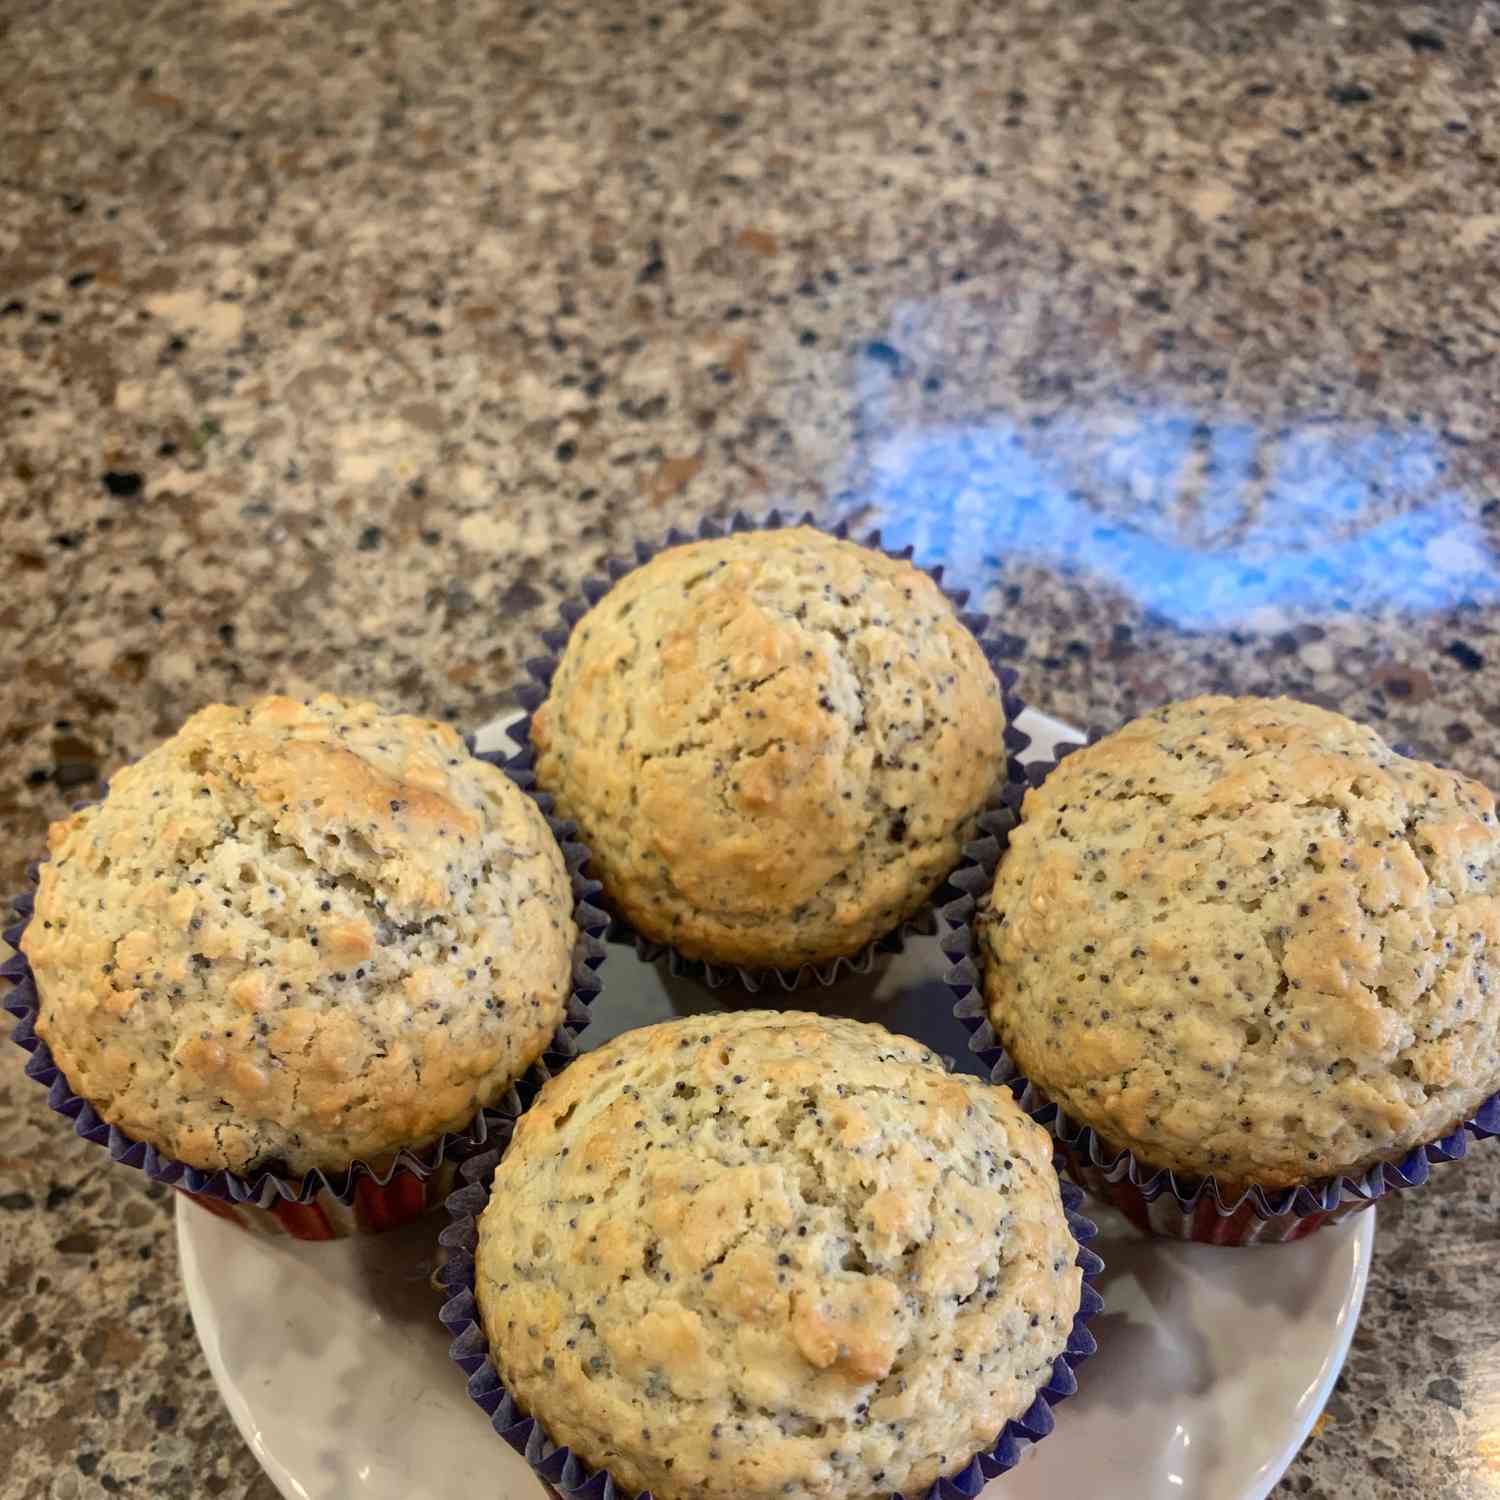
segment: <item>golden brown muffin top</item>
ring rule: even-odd
[[[1373,730],[1326,710],[1285,699],[1205,697],[1166,706],[1067,758],[1026,799],[980,929],[991,1023],[1021,1069],[1076,1118],[1153,1165],[1275,1187],[1390,1160],[1450,1130],[1500,1085],[1500,833],[1493,794],[1464,776],[1395,754]]]
[[[1004,771],[1004,719],[998,684],[978,645],[933,580],[909,564],[806,527],[744,533],[669,549],[620,580],[573,630],[548,696],[532,724],[538,782],[580,826],[608,895],[638,930],[691,956],[740,965],[789,967],[855,952],[914,912],[953,866]]]
[[[452,728],[326,695],[308,703],[270,696],[244,708],[212,706],[194,715],[177,734],[113,778],[106,799],[52,826],[34,914],[22,941],[41,995],[37,1027],[71,1086],[109,1122],[193,1166],[241,1171],[274,1160],[296,1173],[372,1159],[463,1126],[536,1059],[564,1016],[575,934],[570,883],[561,853],[537,807],[496,768],[473,758]]]
[[[921,1045],[874,1025],[789,1011],[697,1016],[628,1033],[585,1056],[543,1089],[497,1169],[479,1233],[475,1291],[495,1364],[518,1399],[556,1441],[611,1472],[628,1494],[647,1486],[662,1500],[851,1500],[919,1493],[993,1443],[1007,1420],[1024,1414],[1066,1345],[1081,1298],[1081,1275],[1045,1133],[1024,1116],[1008,1091],[950,1073]]]

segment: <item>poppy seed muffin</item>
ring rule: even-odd
[[[639,932],[694,958],[752,967],[790,967],[855,953],[914,913],[953,867],[1004,770],[1004,717],[998,683],[977,643],[935,583],[912,565],[809,528],[747,532],[671,548],[621,579],[573,629],[549,692],[531,725],[537,781],[579,825],[609,899]]]
[[[1027,797],[980,926],[987,1008],[997,1035],[1024,1074],[1075,1118],[1151,1166],[1273,1188],[1364,1169],[1450,1132],[1500,1085],[1500,833],[1492,794],[1468,778],[1394,753],[1373,730],[1323,709],[1283,699],[1206,697],[1166,706],[1067,758]]]
[[[875,1025],[793,1012],[748,1012],[691,1017],[624,1034],[584,1057],[540,1093],[496,1171],[476,1250],[476,1296],[492,1359],[511,1392],[548,1433],[631,1494],[648,1487],[659,1500],[856,1500],[920,1492],[994,1443],[1007,1420],[1024,1415],[1068,1342],[1083,1282],[1044,1131],[1026,1119],[1008,1091],[948,1073],[928,1049]]]
[[[24,948],[39,990],[38,1029],[70,1085],[110,1123],[193,1167],[243,1172],[272,1162],[292,1175],[374,1161],[463,1127],[538,1058],[565,1013],[575,932],[566,862],[536,806],[497,769],[472,757],[452,728],[325,695],[308,704],[271,696],[244,708],[210,706],[112,781],[106,799],[54,825]]]

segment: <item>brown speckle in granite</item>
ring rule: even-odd
[[[484,8],[317,1],[285,10],[66,1],[0,19],[0,521],[11,586],[0,606],[6,677],[0,697],[1,878],[14,889],[49,820],[205,702],[322,687],[473,725],[500,710],[553,609],[607,555],[700,514],[785,502],[903,526],[929,557],[941,550],[1011,632],[1028,697],[1074,722],[1113,725],[1173,695],[1291,692],[1361,718],[1490,784],[1500,783],[1500,444],[1494,427],[1500,11],[1492,0],[1445,7],[1044,0],[1021,10],[959,5],[747,6],[516,8],[499,36]],[[40,1333],[0,1371],[11,1488],[56,1500],[109,1493],[275,1500],[221,1406],[183,1318],[166,1208],[49,1116],[13,1049],[0,1060],[0,1212],[10,1264],[48,1282],[29,1299],[43,1331],[82,1314],[75,1345],[119,1325],[142,1345],[129,1379],[77,1365],[41,1383],[53,1350]],[[1276,1494],[1477,1499],[1494,1491],[1500,1362],[1488,1283],[1500,1155],[1494,1148],[1382,1210],[1371,1294],[1330,1419]],[[92,1474],[48,1444],[69,1423]],[[54,1251],[73,1229],[96,1236],[93,1256]],[[180,1417],[161,1431],[143,1408],[161,1397]],[[1444,1379],[1459,1388],[1456,1408],[1426,1394]],[[49,1213],[51,1181],[79,1191]]]

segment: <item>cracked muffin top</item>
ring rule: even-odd
[[[1373,730],[1326,710],[1284,699],[1206,697],[1168,705],[1069,757],[1026,800],[980,925],[987,1005],[996,1032],[1023,1072],[1075,1117],[1154,1166],[1273,1187],[1366,1168],[1450,1131],[1500,1086],[1500,835],[1493,794],[1462,775],[1396,754]]]
[[[933,580],[909,564],[808,528],[751,532],[671,548],[621,579],[574,628],[549,692],[532,725],[538,784],[555,795],[559,812],[577,821],[609,898],[638,931],[696,958],[748,966],[787,967],[854,953],[913,914],[953,866],[1004,771],[1004,721],[998,683],[977,643]]]
[[[71,1086],[113,1124],[192,1166],[247,1171],[270,1163],[294,1174],[373,1160],[464,1126],[540,1055],[565,1013],[575,932],[566,862],[535,804],[494,767],[472,757],[452,728],[325,695],[309,703],[271,696],[244,708],[212,706],[194,715],[177,734],[114,777],[105,799],[52,826],[33,916],[22,942],[40,993],[38,1028]]]
[[[872,1024],[792,1012],[746,1011],[691,1017],[624,1034],[583,1057],[542,1090],[497,1169],[478,1233],[475,1292],[493,1360],[513,1394],[554,1440],[613,1475],[625,1494],[648,1488],[660,1500],[862,1500],[923,1493],[942,1475],[955,1473],[1029,1407],[1068,1341],[1083,1283],[1045,1132],[1026,1118],[1008,1091],[947,1072],[927,1048]]]

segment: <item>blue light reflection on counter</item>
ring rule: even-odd
[[[1330,607],[1336,598],[1351,599],[1362,613],[1385,607],[1424,612],[1500,598],[1500,566],[1470,499],[1446,479],[1437,440],[1430,432],[1393,433],[1320,425],[1265,434],[1247,422],[1206,423],[1190,413],[1162,413],[1102,427],[1098,420],[1059,418],[1040,430],[1000,422],[898,431],[879,440],[856,498],[873,506],[890,546],[914,545],[923,559],[946,564],[951,583],[975,588],[990,583],[1002,559],[1083,571],[1181,627],[1226,627],[1268,606]]]

